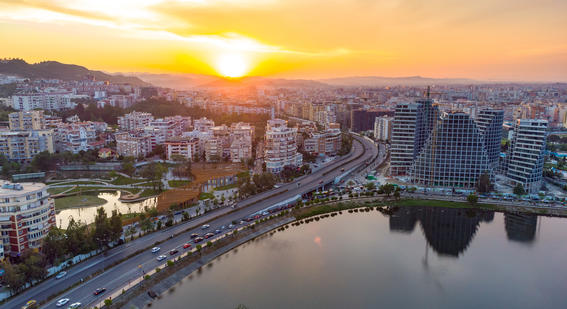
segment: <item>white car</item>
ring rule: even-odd
[[[79,302],[77,302],[72,304],[67,308],[70,309],[75,309],[80,307],[81,305],[81,303]]]
[[[58,300],[56,304],[56,306],[60,307],[68,303],[70,299],[68,298],[63,298],[59,300]]]
[[[56,279],[60,279],[64,277],[65,275],[66,277],[67,272],[65,271],[63,271],[61,272],[56,275]]]
[[[156,261],[161,261],[167,258],[165,255],[161,255],[156,258],[158,260]]]
[[[161,250],[160,249],[159,247],[155,247],[154,248],[153,247],[151,251],[152,253],[156,253]]]
[[[204,224],[202,227],[202,229],[206,229],[210,227],[210,225],[208,224]]]

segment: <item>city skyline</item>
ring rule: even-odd
[[[567,6],[566,2],[501,1],[497,4],[487,1],[470,3],[441,0],[423,4],[416,1],[341,1],[327,4],[317,0],[307,1],[167,1],[155,0],[133,1],[0,1],[0,41],[4,47],[2,57],[22,58],[30,62],[50,60],[76,64],[108,72],[193,73],[232,77],[251,76],[316,79],[350,76],[424,76],[436,78],[466,78],[491,81],[567,81],[567,46],[564,39],[567,35],[567,23],[562,16]]]

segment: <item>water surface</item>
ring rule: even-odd
[[[567,266],[567,219],[453,209],[405,207],[388,215],[375,211],[340,215],[293,227],[247,244],[215,260],[178,284],[173,292],[165,292],[162,299],[154,302],[152,308],[234,308],[241,303],[251,309],[262,308],[567,308]]]

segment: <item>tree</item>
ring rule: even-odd
[[[67,247],[67,252],[69,252],[74,256],[80,253],[86,253],[92,249],[92,239],[89,239],[87,233],[87,227],[84,223],[75,221],[72,217],[65,231],[65,243]]]
[[[394,197],[397,201],[398,200],[400,199],[400,195],[401,195],[399,190],[396,190],[394,193]]]
[[[514,186],[513,193],[518,196],[521,196],[526,194],[526,192],[522,184],[518,183],[515,187]]]
[[[212,241],[208,241],[206,244],[208,248],[211,248],[213,245]]]
[[[489,172],[484,172],[479,178],[479,180],[477,186],[477,191],[480,193],[486,193],[490,192],[492,185],[491,186],[490,175],[487,173]]]
[[[53,265],[56,259],[65,255],[66,253],[65,240],[65,236],[62,230],[56,227],[52,227],[49,231],[45,238],[43,240],[42,247],[42,251],[45,256],[48,263]]]
[[[201,254],[202,246],[203,245],[198,244],[196,247],[197,252],[200,254]]]
[[[112,213],[110,220],[110,239],[113,241],[117,241],[122,235],[122,219],[120,214],[117,210],[113,210]]]
[[[478,196],[474,194],[473,195],[472,193],[467,196],[467,201],[472,205],[476,205],[478,201]]]
[[[121,171],[126,174],[131,176],[135,173],[134,158],[132,157],[125,157],[122,162],[121,167]]]
[[[383,193],[387,195],[389,197],[391,193],[393,193],[395,189],[395,186],[392,184],[383,184],[385,185],[381,185],[379,190]]]
[[[366,184],[366,188],[369,190],[374,190],[375,188],[375,183],[373,182],[369,182]]]
[[[33,285],[33,281],[38,281],[43,279],[47,276],[47,272],[45,267],[46,265],[44,256],[37,252],[30,250],[26,250],[22,256],[23,261],[24,261],[22,269],[25,277],[27,281]]]
[[[19,292],[25,286],[26,282],[25,274],[23,273],[21,265],[14,265],[6,261],[1,264],[4,271],[5,272],[2,279],[10,288],[11,292],[14,294]]]
[[[96,214],[94,224],[95,228],[94,235],[94,239],[98,246],[99,249],[107,245],[110,240],[111,232],[110,224],[106,213],[103,207],[99,207]]]

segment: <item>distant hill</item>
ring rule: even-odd
[[[137,77],[132,76],[114,75],[109,74],[99,71],[93,71],[81,66],[69,64],[65,64],[54,61],[48,61],[30,64],[21,59],[12,59],[8,60],[0,60],[0,74],[14,75],[26,78],[35,78],[58,79],[67,81],[74,80],[81,80],[94,77],[98,81],[108,81],[112,83],[126,83],[138,86],[150,86],[151,84],[143,81]]]
[[[200,87],[211,88],[238,87],[270,87],[279,88],[277,87],[286,88],[316,88],[329,87],[329,85],[316,81],[311,80],[291,79],[280,79],[268,78],[252,76],[253,77],[246,77],[233,79],[219,78],[211,82],[199,85]]]
[[[446,85],[451,84],[478,84],[483,82],[470,79],[461,79],[439,78],[428,78],[419,76],[403,77],[390,77],[368,76],[363,76],[361,77],[346,77],[340,78],[320,79],[319,82],[334,86],[400,86],[398,85],[417,86],[436,85],[442,84]]]

